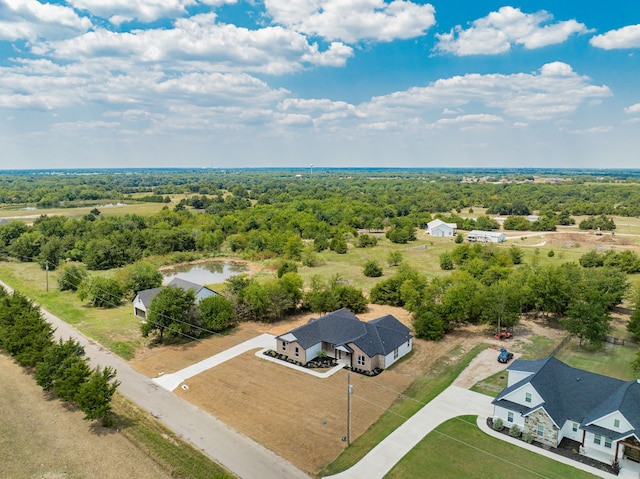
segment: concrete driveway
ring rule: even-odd
[[[488,396],[455,386],[450,386],[393,432],[350,469],[329,477],[339,479],[381,479],[392,469],[394,465],[436,427],[447,420],[462,415],[477,415],[483,417],[491,416],[493,413],[492,398]]]

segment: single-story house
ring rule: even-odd
[[[500,243],[506,241],[506,236],[504,233],[500,232],[473,230],[468,233],[467,238],[468,242],[480,242],[485,243],[489,242]]]
[[[366,371],[387,368],[412,350],[412,336],[408,327],[390,314],[368,322],[363,322],[347,309],[343,308],[316,319],[315,319],[276,338],[276,351],[296,361],[305,364],[324,353],[349,367]]]
[[[153,299],[163,287],[149,289],[140,291],[136,295],[133,301],[134,315],[144,319],[146,319],[146,315],[147,311],[150,306]],[[220,294],[204,286],[193,283],[176,277],[166,286],[172,286],[179,287],[185,290],[194,290],[197,304],[203,299],[212,296]]]
[[[524,432],[529,432],[535,440],[552,447],[557,447],[565,437],[576,442],[579,453],[608,464],[616,460],[624,467],[624,461],[640,462],[640,384],[638,380],[624,381],[571,367],[552,356],[536,361],[516,360],[508,368],[508,386],[494,399],[494,421],[499,417],[507,427],[517,426]]]
[[[427,224],[426,232],[432,236],[439,237],[450,237],[456,235],[457,223],[447,223],[439,219],[435,219]]]

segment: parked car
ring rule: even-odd
[[[506,348],[500,348],[500,353],[498,357],[498,362],[505,363],[509,362],[513,357],[513,353],[508,351]]]
[[[494,336],[494,338],[499,340],[506,339],[511,339],[513,334],[507,331],[501,331],[500,333],[496,333]]]

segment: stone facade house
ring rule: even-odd
[[[576,441],[579,453],[608,464],[616,460],[624,467],[626,461],[640,462],[640,384],[637,380],[625,381],[570,367],[553,356],[537,361],[516,360],[508,368],[508,386],[494,399],[494,420],[500,418],[507,427],[517,426],[524,432],[529,432],[535,440],[551,447],[557,447],[564,438]]]
[[[306,324],[276,337],[276,351],[296,361],[304,364],[324,353],[349,367],[366,371],[383,370],[412,350],[412,336],[408,327],[391,315],[386,316],[367,322],[363,322],[347,309],[343,308],[316,319],[312,319]]]
[[[136,295],[133,301],[134,315],[143,319],[146,319],[146,314],[154,297],[164,288],[162,287],[161,287],[139,291]],[[185,290],[193,290],[196,298],[196,304],[200,302],[203,298],[220,294],[204,286],[200,285],[179,278],[175,278],[166,286],[172,286],[179,287]]]

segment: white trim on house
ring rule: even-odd
[[[426,232],[432,236],[437,237],[451,237],[456,234],[457,224],[455,223],[447,223],[439,219],[435,219],[427,224]]]

